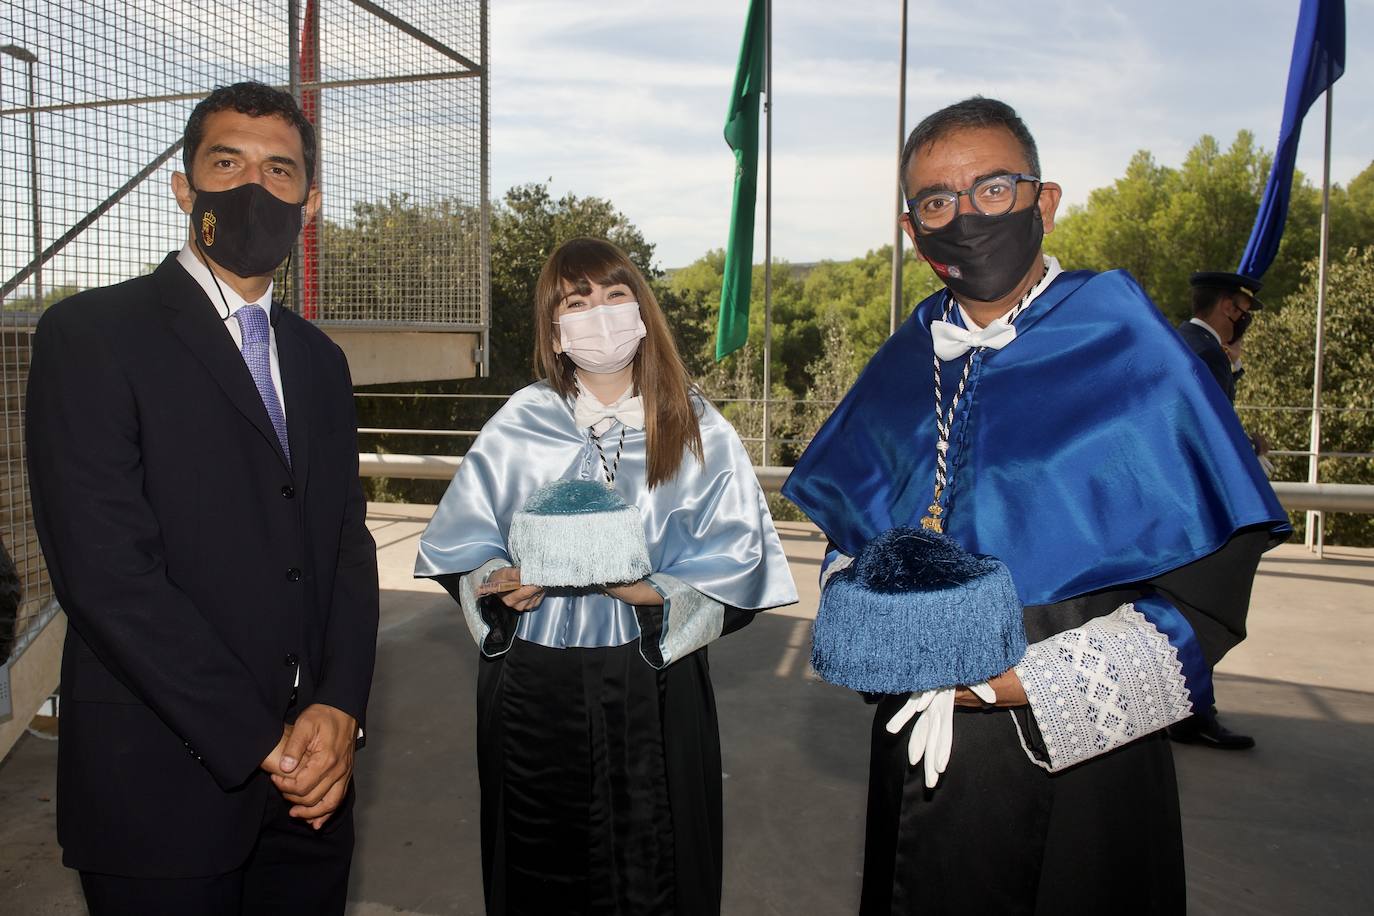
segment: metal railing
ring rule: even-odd
[[[453,393],[355,392],[355,398],[376,399],[392,399],[407,398],[445,400],[508,400],[511,394]],[[373,436],[398,435],[428,436],[446,438],[475,438],[481,430],[465,429],[436,429],[359,427],[358,434]],[[836,406],[840,401],[835,400],[788,398],[747,398],[709,397],[710,401],[718,407],[729,404],[770,405],[785,405],[802,404]],[[780,437],[768,434],[772,430],[765,430],[765,435],[754,436],[741,434],[740,439],[743,443],[768,445],[771,453],[772,447],[786,445],[807,446],[810,438]]]
[[[1318,484],[1280,481],[1271,483],[1281,505],[1288,511],[1310,511],[1374,513],[1374,485],[1344,484]],[[364,477],[386,477],[412,479],[450,480],[463,460],[460,456],[359,453],[360,475]],[[784,466],[755,466],[754,471],[763,490],[770,493],[778,493],[793,468]]]
[[[1374,485],[1277,481],[1272,484],[1281,505],[1289,511],[1374,513]],[[377,453],[360,453],[361,476],[427,480],[450,480],[462,457],[431,455]],[[370,436],[404,435],[446,438],[473,438],[481,431],[476,429],[440,429],[361,427],[358,434]],[[356,392],[357,398],[411,398],[460,401],[473,400],[506,401],[509,394]],[[766,465],[754,467],[764,492],[777,493],[791,469],[785,466]],[[740,436],[745,443],[768,443],[806,446],[810,438],[775,438],[765,430],[765,436]],[[1237,405],[1239,412],[1312,412],[1312,407]],[[1374,451],[1323,451],[1318,458],[1374,458]],[[763,398],[712,398],[711,402],[720,407],[730,404],[763,404]],[[1277,457],[1310,457],[1313,453],[1306,449],[1271,449],[1267,454]],[[808,404],[835,405],[837,401],[794,399],[767,399],[770,404]],[[1322,413],[1372,413],[1372,408],[1323,406]]]
[[[474,400],[506,401],[510,394],[453,393],[356,392],[354,397],[365,399],[398,399],[402,398],[463,401]],[[371,436],[402,435],[444,437],[474,438],[481,430],[461,429],[359,427],[358,434]],[[718,407],[729,404],[790,405],[800,404],[833,406],[839,404],[837,400],[813,400],[798,398],[751,398],[709,397],[710,401]],[[809,438],[786,437],[780,438],[768,434],[772,431],[767,429],[765,436],[740,436],[742,441],[752,443],[767,441],[776,445],[808,445]],[[1237,412],[1269,412],[1312,413],[1312,407],[1236,405]],[[1374,458],[1374,451],[1331,451],[1323,449],[1319,454],[1321,458]],[[1351,413],[1374,413],[1374,408],[1324,406],[1318,409],[1324,414]],[[1270,449],[1266,454],[1278,457],[1309,457],[1314,453],[1309,449]]]

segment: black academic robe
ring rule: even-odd
[[[718,723],[706,647],[664,668],[652,667],[641,654],[640,641],[600,648],[551,648],[513,637],[517,616],[490,596],[482,601],[482,614],[493,628],[486,647],[501,654],[479,656],[477,748],[481,789],[483,875],[487,914],[526,916],[555,913],[571,916],[709,916],[720,913],[723,865],[722,765]],[[722,636],[751,622],[755,612],[726,607]],[[661,608],[637,608],[642,628],[661,626]],[[459,574],[435,577],[459,600]]]
[[[1050,916],[1080,914],[1177,914],[1187,907],[1178,795],[1170,744],[1161,730],[1079,765],[1051,774],[1030,759],[1048,759],[1030,710],[958,709],[951,762],[934,791],[925,788],[922,768],[908,766],[907,741],[915,721],[893,736],[884,727],[907,697],[887,696],[878,701],[873,724],[862,905],[863,916],[962,913]],[[1253,575],[1271,535],[1261,527],[1243,530],[1218,552],[1164,575],[1048,605],[1025,608],[1027,638],[1032,644],[1112,612],[1119,605],[1153,593],[1163,595],[1188,615],[1207,661],[1213,664],[1242,639]]]

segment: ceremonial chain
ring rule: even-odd
[[[941,359],[933,353],[935,409],[937,431],[935,484],[933,500],[920,524],[924,529],[940,533],[944,530],[944,502],[949,486],[947,455],[955,411],[964,394],[969,377],[974,353],[987,349],[981,346],[968,350],[959,382],[946,412],[943,407],[941,372]],[[1025,308],[1029,300],[1048,275],[1047,269],[1035,284],[1029,288],[1006,318],[1007,324],[1012,324]],[[954,302],[952,295],[947,295],[941,320],[949,321]]]
[[[597,449],[606,479],[607,486],[613,488],[615,477],[624,447],[626,426],[622,423],[618,446],[613,463],[608,464],[601,443],[601,437],[594,433],[590,435]]]

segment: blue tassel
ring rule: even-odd
[[[507,543],[513,562],[520,568],[522,584],[576,588],[638,581],[652,572],[642,522],[637,508],[627,505],[617,493],[595,481],[561,480],[537,489],[513,517]]]
[[[888,530],[870,541],[855,559],[854,568],[859,580],[872,590],[884,593],[915,591],[933,591],[966,583],[992,571],[998,563],[994,558],[971,555],[947,536],[919,528],[902,526]]]
[[[881,534],[862,549],[852,565],[834,574],[825,587],[814,628],[812,665],[824,680],[857,690],[878,693],[898,693],[982,682],[1011,668],[1026,651],[1022,607],[1007,567],[993,557],[970,554],[945,535],[910,527],[898,527]]]
[[[615,491],[597,481],[583,480],[560,480],[539,488],[529,496],[521,511],[539,515],[558,515],[612,512],[626,508],[627,503]]]

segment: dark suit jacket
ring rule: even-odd
[[[1215,336],[1190,321],[1185,321],[1176,328],[1193,352],[1202,360],[1214,377],[1230,402],[1235,403],[1235,378],[1229,358]]]
[[[169,256],[151,275],[71,297],[48,310],[35,331],[27,407],[28,462],[36,524],[54,587],[70,624],[63,660],[57,827],[66,865],[102,873],[152,877],[185,877],[228,872],[245,862],[260,828],[271,783],[258,766],[279,740],[284,723],[313,702],[335,706],[363,721],[372,675],[378,612],[376,559],[359,479],[351,381],[343,354],[323,333],[288,310],[272,307],[293,460],[289,468],[244,360],[201,287]],[[291,702],[299,662],[299,696]]]

